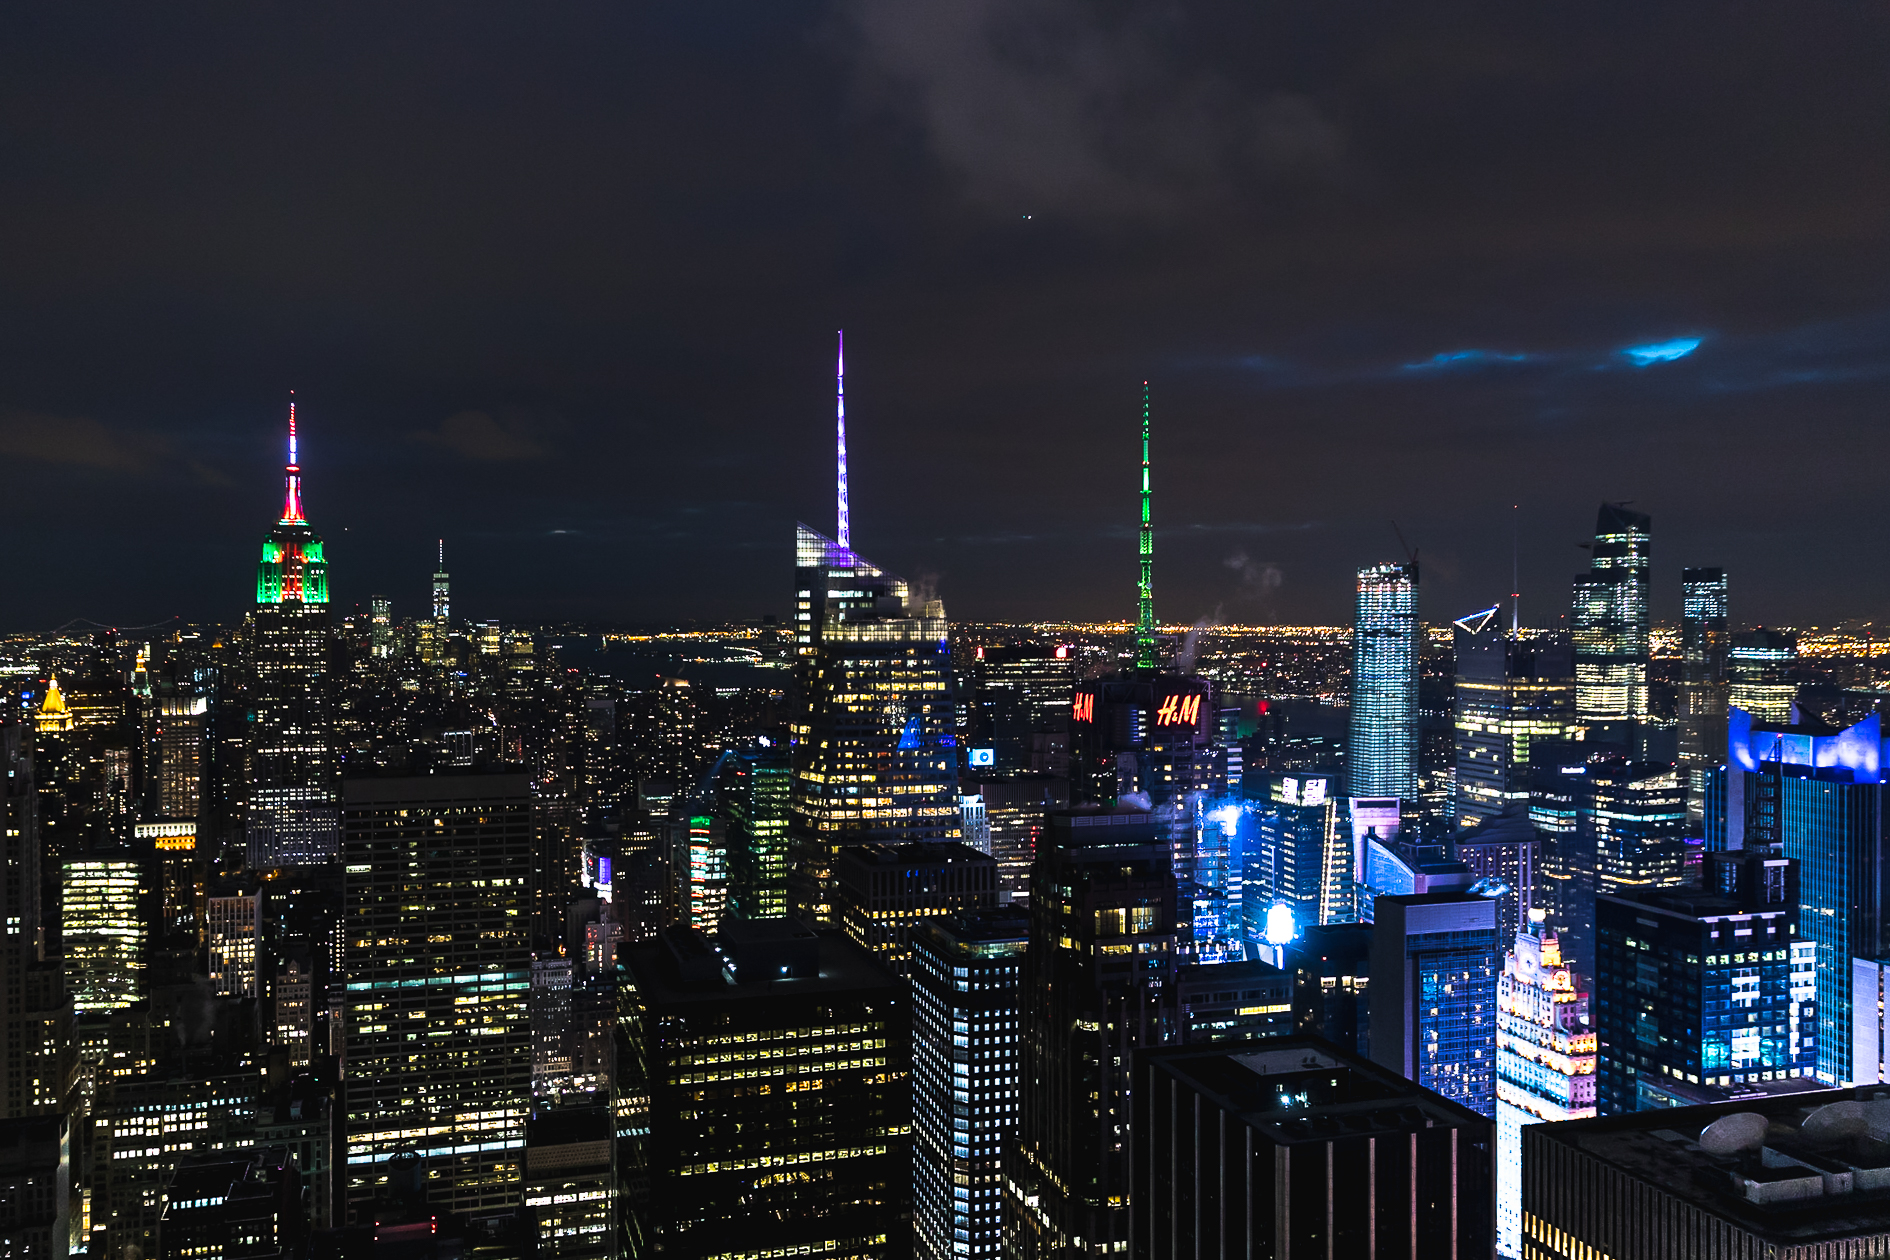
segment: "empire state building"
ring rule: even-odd
[[[294,408],[291,402],[283,513],[264,542],[257,572],[257,597],[251,644],[250,798],[246,826],[250,864],[259,869],[332,862],[340,851],[337,767],[332,738],[332,690],[328,575],[323,543],[304,516]]]

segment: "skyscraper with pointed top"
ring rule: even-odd
[[[251,866],[263,869],[332,862],[339,847],[338,768],[332,737],[329,589],[324,544],[304,515],[294,402],[290,405],[284,510],[264,542],[257,575],[257,604],[251,620],[250,657],[251,721],[249,747],[249,798],[245,826]]]
[[[795,914],[822,924],[835,923],[835,866],[839,849],[853,843],[958,840],[960,833],[950,641],[942,601],[914,597],[906,581],[886,572],[852,550],[845,433],[843,339],[837,361],[837,539],[800,524],[796,528],[796,699],[790,734],[793,774],[790,801],[788,904]]]
[[[1139,669],[1154,669],[1157,665],[1157,636],[1152,593],[1152,559],[1153,541],[1151,503],[1150,430],[1150,404],[1149,383],[1145,381],[1142,407],[1139,557],[1138,618],[1136,641],[1136,664]]]
[[[438,543],[438,563],[432,579],[432,606],[434,619],[443,624],[450,619],[450,576],[444,563],[444,542],[442,538]]]

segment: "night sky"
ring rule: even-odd
[[[1561,616],[1600,500],[1628,500],[1654,516],[1656,616],[1676,617],[1681,565],[1727,566],[1736,622],[1807,623],[1890,615],[1884,492],[1890,334],[1890,9],[1817,3],[1116,3],[1112,0],[556,3],[10,5],[0,17],[0,465],[5,477],[0,628],[236,618],[253,597],[256,550],[278,510],[287,393],[299,401],[309,517],[327,538],[338,605],[389,595],[399,616],[423,611],[436,537],[445,537],[458,615],[648,623],[790,612],[793,521],[833,529],[833,332],[847,329],[855,546],[888,569],[935,586],[955,620],[1133,615],[1136,442],[1143,380],[1155,397],[1157,606],[1164,620],[1347,621],[1353,567],[1401,555],[1392,521],[1422,554],[1425,616],[1445,621],[1505,596],[1517,520],[1526,622]]]

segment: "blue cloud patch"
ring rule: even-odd
[[[1672,362],[1690,355],[1702,344],[1702,338],[1691,337],[1627,348],[1619,352],[1638,367],[1646,367],[1657,363]]]

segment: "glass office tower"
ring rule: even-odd
[[[754,919],[783,917],[787,912],[788,859],[787,838],[792,767],[786,750],[772,747],[742,751],[728,762],[721,784],[722,808],[727,821],[729,883],[728,909],[735,917]]]
[[[1374,565],[1359,569],[1354,637],[1354,662],[1348,750],[1349,796],[1412,798],[1416,787],[1418,674],[1421,628],[1418,615],[1418,568],[1415,563]]]
[[[1019,1107],[1021,971],[1029,934],[1028,916],[1021,910],[1003,909],[925,920],[913,932],[911,980],[913,995],[913,1137],[916,1240],[920,1260],[995,1260],[1002,1248],[1001,1160],[1017,1128]]]
[[[1454,712],[1456,753],[1455,816],[1460,825],[1479,825],[1527,804],[1530,747],[1535,740],[1567,737],[1574,724],[1574,673],[1572,647],[1566,633],[1543,633],[1520,640],[1505,629],[1495,607],[1453,622],[1457,674]]]
[[[1728,761],[1723,788],[1708,798],[1707,843],[1713,848],[1773,850],[1798,862],[1802,934],[1817,947],[1818,1078],[1830,1085],[1851,1081],[1853,995],[1849,960],[1889,955],[1883,914],[1890,881],[1883,845],[1882,723],[1876,714],[1835,735],[1816,735],[1794,728],[1771,730],[1736,705],[1729,712]]]
[[[1575,579],[1572,624],[1575,662],[1577,718],[1586,723],[1617,724],[1640,721],[1648,716],[1648,684],[1651,517],[1613,504],[1603,504],[1598,513],[1590,572]]]
[[[790,832],[790,903],[795,913],[817,923],[835,924],[834,873],[839,848],[857,843],[956,840],[960,834],[951,648],[943,604],[936,600],[910,608],[908,586],[838,543],[802,525],[797,528],[797,704],[792,727],[793,776]]]
[[[1495,1116],[1496,1001],[1498,968],[1497,905],[1492,899],[1470,893],[1438,892],[1377,896],[1370,959],[1370,1048],[1373,1061],[1489,1119]]]
[[[91,856],[69,859],[63,863],[60,904],[64,982],[76,1010],[82,1013],[122,1009],[142,997],[148,922],[156,895],[149,863],[124,850],[103,850]]]
[[[257,576],[257,598],[250,649],[254,716],[249,728],[250,790],[245,831],[251,865],[260,869],[331,862],[339,849],[339,815],[336,795],[338,764],[333,746],[328,573],[323,542],[304,517],[294,411],[291,404],[284,512],[264,543]]]
[[[1761,629],[1733,635],[1728,655],[1729,703],[1750,713],[1755,721],[1771,725],[1784,725],[1792,722],[1797,689],[1791,674],[1797,657],[1797,635],[1791,632]]]
[[[1679,695],[1679,764],[1687,786],[1689,822],[1697,827],[1702,821],[1707,772],[1725,761],[1728,700],[1728,584],[1722,568],[1690,568],[1683,570],[1682,682]]]

